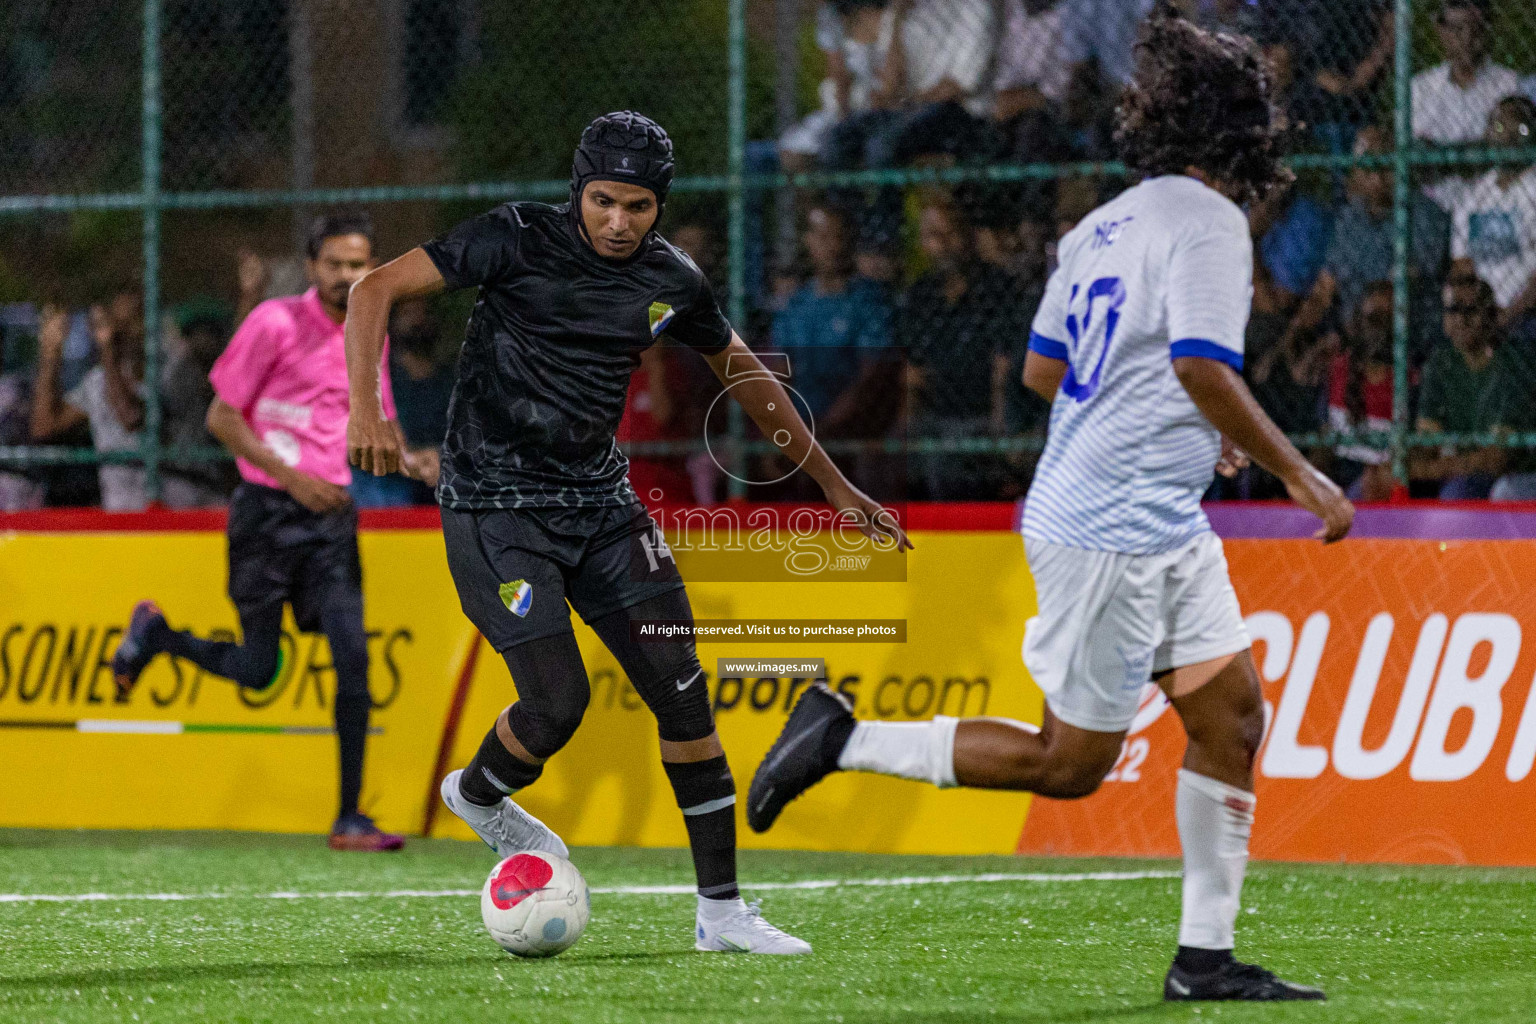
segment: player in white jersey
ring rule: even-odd
[[[937,718],[919,723],[856,722],[846,702],[823,684],[805,694],[751,783],[747,822],[763,832],[790,800],[833,770],[869,771],[952,786],[1024,790],[1059,799],[1093,793],[1117,760],[1145,683],[1153,681],[1169,696],[1189,736],[1174,809],[1185,860],[1179,951],[1164,980],[1165,999],[1299,1000],[1324,995],[1232,957],[1234,931],[1254,809],[1253,763],[1263,732],[1262,691],[1220,543],[1199,507],[1227,440],[1284,481],[1293,499],[1324,522],[1317,536],[1331,543],[1349,532],[1354,510],[1338,489],[1302,457],[1255,402],[1240,376],[1254,262],[1247,220],[1237,202],[1253,201],[1290,176],[1277,158],[1283,119],[1270,104],[1268,80],[1251,40],[1210,35],[1167,10],[1151,17],[1139,49],[1138,74],[1121,102],[1117,135],[1126,164],[1145,179],[1086,218],[1066,238],[1034,324],[1024,376],[1026,385],[1053,401],[1049,437],[1027,501],[1022,529],[1040,613],[1027,624],[1023,660],[1047,698],[1042,727],[998,719]]]

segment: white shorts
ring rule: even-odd
[[[1073,548],[1025,537],[1026,556],[1036,586],[1038,614],[1027,622],[1022,658],[1057,719],[1090,731],[1125,732],[1136,715],[1142,688],[1156,674],[1247,650],[1251,644],[1229,576],[1221,540],[1208,531],[1181,548],[1162,554],[1141,556]]]

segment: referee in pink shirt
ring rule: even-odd
[[[326,633],[338,681],[333,713],[340,757],[340,808],[328,844],[336,850],[379,851],[400,849],[405,838],[381,831],[358,807],[371,702],[355,507],[345,487],[350,480],[346,439],[349,401],[343,330],[350,287],[372,267],[372,223],[365,213],[317,217],[307,241],[307,272],[313,287],[301,295],[272,299],[257,306],[244,321],[209,374],[216,394],[206,419],[211,433],[236,456],[242,480],[231,501],[228,520],[229,594],[240,616],[242,644],[204,639],[170,628],[160,608],[151,600],[138,603],[113,661],[120,700],[126,700],[147,664],[162,651],[255,691],[269,688],[282,674],[281,628],[284,603],[291,604],[299,629]],[[437,469],[435,454],[412,459],[404,471],[435,485]],[[382,413],[398,433],[385,354],[380,373]]]

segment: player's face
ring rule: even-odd
[[[350,288],[373,266],[371,245],[367,237],[361,234],[348,234],[329,237],[323,240],[317,257],[306,262],[309,280],[316,286],[321,302],[337,310],[346,310]]]
[[[620,182],[603,182],[588,183],[581,196],[581,213],[586,233],[594,249],[606,259],[621,260],[633,254],[647,233],[654,225],[659,214],[655,194],[647,187]]]

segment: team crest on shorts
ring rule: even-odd
[[[672,306],[658,301],[651,304],[649,311],[650,332],[653,338],[657,337],[665,328],[676,314]]]
[[[532,591],[531,584],[522,579],[499,585],[499,594],[502,601],[511,612],[520,617],[526,617],[531,607],[532,597]]]

